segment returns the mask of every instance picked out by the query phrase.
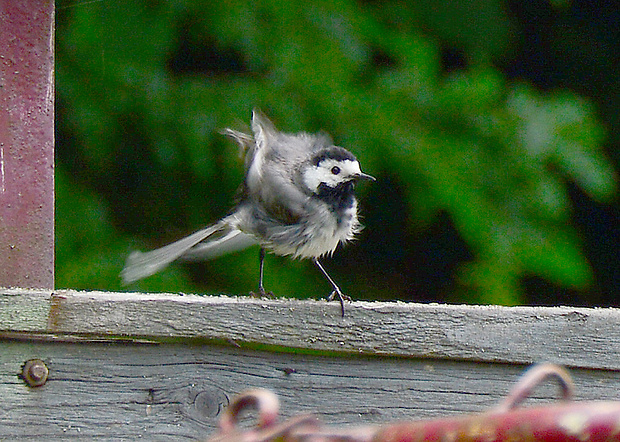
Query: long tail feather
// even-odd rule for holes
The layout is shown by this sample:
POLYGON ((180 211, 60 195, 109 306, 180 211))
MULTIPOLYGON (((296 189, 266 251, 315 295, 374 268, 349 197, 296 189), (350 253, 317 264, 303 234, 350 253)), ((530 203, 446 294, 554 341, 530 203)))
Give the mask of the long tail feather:
POLYGON ((208 227, 180 240, 168 245, 152 251, 144 252, 134 251, 128 256, 125 267, 120 274, 124 284, 129 284, 154 274, 161 270, 178 258, 194 246, 215 233, 221 227, 218 225, 208 227))
POLYGON ((203 243, 197 244, 178 258, 184 261, 196 261, 213 259, 229 253, 235 252, 257 244, 256 239, 252 236, 242 232, 240 230, 234 229, 224 235, 220 238, 207 241, 203 243))

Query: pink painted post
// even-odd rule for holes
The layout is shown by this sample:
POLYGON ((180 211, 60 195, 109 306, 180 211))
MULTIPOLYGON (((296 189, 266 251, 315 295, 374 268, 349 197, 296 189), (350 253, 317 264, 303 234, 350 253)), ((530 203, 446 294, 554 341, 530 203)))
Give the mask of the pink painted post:
POLYGON ((54 60, 54 0, 0 0, 0 286, 53 289, 54 283, 54 60))

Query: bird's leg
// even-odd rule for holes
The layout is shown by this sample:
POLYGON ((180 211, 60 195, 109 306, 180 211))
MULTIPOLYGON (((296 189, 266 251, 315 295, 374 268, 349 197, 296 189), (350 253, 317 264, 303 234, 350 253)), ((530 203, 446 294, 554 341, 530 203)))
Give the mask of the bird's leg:
POLYGON ((263 281, 264 270, 265 250, 263 247, 260 247, 259 254, 259 282, 258 293, 250 292, 250 295, 254 297, 273 297, 273 292, 266 292, 264 288, 263 281))
POLYGON ((263 247, 260 247, 259 254, 259 293, 263 296, 265 295, 264 284, 263 286, 264 269, 265 251, 263 247))
POLYGON ((327 299, 330 301, 334 300, 337 296, 340 302, 341 306, 341 314, 344 318, 344 300, 351 300, 351 298, 344 294, 342 292, 338 286, 325 270, 317 258, 313 258, 313 261, 330 283, 332 286, 333 290, 327 299))

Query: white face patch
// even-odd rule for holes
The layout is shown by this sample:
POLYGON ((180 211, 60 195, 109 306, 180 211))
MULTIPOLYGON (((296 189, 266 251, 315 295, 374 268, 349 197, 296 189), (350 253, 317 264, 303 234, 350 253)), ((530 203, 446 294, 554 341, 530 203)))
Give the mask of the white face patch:
POLYGON ((305 171, 303 177, 304 183, 311 191, 316 192, 320 184, 324 184, 330 187, 335 187, 339 184, 350 180, 355 176, 361 174, 359 162, 355 160, 337 160, 328 158, 319 162, 318 166, 312 166, 305 171))

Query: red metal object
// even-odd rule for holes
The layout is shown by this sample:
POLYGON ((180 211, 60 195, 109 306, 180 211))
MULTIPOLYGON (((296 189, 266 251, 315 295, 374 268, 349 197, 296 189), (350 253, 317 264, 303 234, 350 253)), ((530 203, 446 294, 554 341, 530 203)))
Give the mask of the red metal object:
POLYGON ((620 402, 572 402, 561 405, 525 408, 500 412, 489 412, 478 415, 459 418, 405 423, 390 425, 378 431, 373 437, 372 441, 395 442, 407 442, 448 440, 456 442, 480 442, 495 441, 499 442, 526 441, 557 442, 595 442, 620 441, 620 402))
POLYGON ((449 418, 406 422, 383 425, 341 429, 322 426, 317 419, 309 415, 296 417, 280 424, 276 422, 278 403, 274 394, 265 390, 250 391, 233 400, 221 420, 219 433, 208 441, 215 442, 303 441, 322 442, 346 441, 353 442, 410 442, 433 441, 468 442, 601 442, 620 441, 620 402, 576 402, 571 400, 573 388, 572 380, 565 370, 555 365, 547 364, 532 367, 521 379, 506 399, 496 407, 485 413, 449 418), (528 397, 533 388, 549 377, 555 377, 559 382, 562 392, 562 402, 554 405, 531 407, 520 407, 521 403, 528 397), (241 430, 235 427, 240 411, 251 406, 257 409, 259 423, 255 429, 241 430))
POLYGON ((50 0, 0 0, 0 286, 54 289, 54 105, 54 2, 50 0))

